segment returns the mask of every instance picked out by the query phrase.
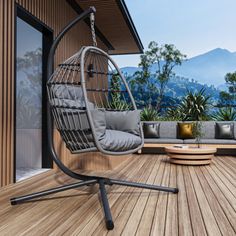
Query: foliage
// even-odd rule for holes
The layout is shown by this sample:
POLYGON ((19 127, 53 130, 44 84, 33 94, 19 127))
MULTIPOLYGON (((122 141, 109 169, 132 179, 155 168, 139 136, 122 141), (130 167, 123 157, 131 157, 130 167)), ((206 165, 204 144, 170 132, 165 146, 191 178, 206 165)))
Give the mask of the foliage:
POLYGON ((229 106, 236 105, 236 72, 232 72, 234 73, 228 73, 225 75, 225 79, 226 83, 228 86, 228 91, 221 91, 220 94, 220 99, 219 101, 220 105, 225 105, 229 106))
POLYGON ((153 109, 155 108, 150 107, 146 107, 142 110, 141 115, 141 120, 144 121, 154 121, 158 120, 158 114, 157 110, 153 109))
POLYGON ((200 141, 204 134, 202 130, 202 122, 200 121, 196 121, 195 123, 194 121, 193 128, 193 136, 195 137, 196 141, 196 142, 198 145, 199 148, 200 146, 200 141))
POLYGON ((19 93, 18 92, 17 99, 17 106, 16 104, 17 109, 16 114, 17 112, 16 121, 17 128, 24 129, 30 128, 32 129, 36 129, 41 128, 41 119, 42 115, 40 110, 39 109, 35 109, 35 106, 31 103, 33 102, 29 100, 25 94, 19 93))
POLYGON ((159 95, 157 100, 157 104, 156 106, 158 111, 160 110, 166 86, 169 80, 172 76, 174 76, 173 68, 177 65, 181 65, 182 61, 185 57, 173 44, 164 44, 163 46, 159 46, 156 42, 153 41, 149 43, 148 49, 150 49, 144 53, 147 55, 147 60, 149 61, 150 65, 156 64, 157 65, 157 69, 154 74, 154 75, 160 86, 159 89, 159 95))
POLYGON ((186 96, 183 99, 178 108, 183 120, 190 120, 194 121, 207 120, 209 117, 208 112, 211 105, 210 96, 206 95, 205 91, 205 87, 200 90, 201 91, 195 92, 188 91, 186 96))
POLYGON ((120 100, 120 101, 109 102, 108 104, 108 108, 115 110, 122 111, 126 110, 130 110, 132 106, 124 101, 120 100))
POLYGON ((39 48, 34 51, 30 51, 25 53, 23 57, 18 57, 17 60, 17 71, 21 71, 22 72, 26 75, 31 91, 32 91, 39 96, 41 96, 41 92, 42 80, 38 78, 42 78, 42 48, 39 48))
POLYGON ((160 111, 162 101, 163 101, 165 89, 168 82, 171 77, 174 76, 173 68, 178 65, 181 65, 182 61, 185 57, 178 49, 176 49, 174 45, 170 44, 165 44, 160 46, 155 42, 153 41, 149 43, 148 49, 140 58, 141 62, 139 64, 140 70, 135 73, 131 82, 133 85, 136 81, 137 90, 138 93, 143 93, 144 91, 148 94, 148 98, 146 100, 146 105, 150 105, 154 103, 153 100, 155 100, 157 110, 160 111), (154 73, 151 73, 151 68, 155 65, 157 68, 154 73), (156 86, 158 83, 158 87, 156 86), (156 81, 157 83, 153 82, 156 81))
POLYGON ((34 129, 41 128, 41 106, 42 92, 41 94, 42 88, 42 50, 43 49, 39 48, 33 51, 26 52, 23 57, 17 57, 17 73, 19 73, 17 76, 17 100, 16 98, 17 104, 16 106, 17 110, 17 114, 16 118, 17 128, 23 128, 21 129, 30 128, 34 129))
POLYGON ((193 92, 192 91, 188 91, 186 95, 183 98, 179 105, 168 108, 165 115, 165 119, 172 120, 182 120, 184 121, 189 120, 194 121, 207 120, 209 117, 208 112, 211 105, 210 106, 211 103, 210 98, 212 97, 206 95, 205 88, 203 88, 199 91, 193 92))
POLYGON ((218 109, 218 111, 216 111, 216 112, 211 115, 213 116, 211 116, 213 120, 220 121, 235 121, 236 119, 236 110, 234 108, 230 107, 226 107, 218 109))
POLYGON ((150 69, 150 63, 146 54, 144 54, 140 56, 140 60, 139 67, 142 69, 137 71, 136 71, 130 80, 130 82, 131 90, 134 91, 134 89, 138 97, 143 97, 144 93, 146 95, 146 99, 142 101, 146 101, 142 104, 145 105, 149 105, 149 107, 152 103, 152 97, 157 93, 157 89, 155 85, 152 82, 151 74, 150 69))
POLYGON ((164 118, 165 120, 174 121, 182 120, 183 118, 181 111, 181 110, 175 107, 171 107, 169 108, 168 108, 164 116, 164 118))
POLYGON ((113 74, 112 77, 110 87, 111 91, 110 93, 111 101, 108 102, 108 107, 115 110, 129 110, 131 108, 131 104, 128 104, 124 99, 124 97, 122 100, 121 91, 121 87, 120 78, 118 74, 113 74))

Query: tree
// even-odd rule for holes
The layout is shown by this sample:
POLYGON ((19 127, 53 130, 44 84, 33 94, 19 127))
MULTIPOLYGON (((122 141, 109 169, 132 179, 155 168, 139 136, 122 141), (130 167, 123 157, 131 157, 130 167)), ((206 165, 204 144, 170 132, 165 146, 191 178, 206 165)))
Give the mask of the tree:
POLYGON ((228 91, 221 91, 220 94, 220 105, 222 105, 231 106, 236 105, 236 72, 232 72, 234 73, 227 73, 225 76, 225 80, 228 87, 228 91))
POLYGON ((22 57, 18 57, 17 60, 17 71, 19 71, 23 72, 26 76, 27 80, 32 91, 40 97, 41 91, 40 89, 42 85, 42 79, 41 81, 42 75, 42 50, 43 49, 39 48, 34 51, 32 51, 26 52, 24 56, 22 57))
POLYGON ((155 41, 151 41, 148 46, 148 50, 140 57, 141 61, 139 65, 142 70, 136 73, 136 77, 140 85, 146 85, 146 87, 149 92, 149 98, 151 98, 151 94, 156 91, 158 91, 158 96, 156 102, 156 107, 157 111, 160 111, 163 99, 166 86, 170 78, 174 75, 173 68, 178 65, 181 65, 183 60, 186 56, 181 53, 173 44, 166 44, 159 46, 155 41), (150 79, 151 75, 155 79, 156 79, 160 87, 158 88, 155 87, 150 79), (157 66, 156 72, 155 70, 152 74, 150 70, 153 65, 157 66))
POLYGON ((150 108, 152 101, 152 95, 157 91, 156 88, 151 82, 150 61, 149 63, 148 56, 145 54, 144 54, 140 56, 140 60, 141 60, 138 66, 142 69, 137 71, 136 71, 133 76, 133 78, 130 82, 131 87, 135 88, 139 98, 144 97, 144 94, 147 94, 147 98, 143 105, 148 105, 150 108))

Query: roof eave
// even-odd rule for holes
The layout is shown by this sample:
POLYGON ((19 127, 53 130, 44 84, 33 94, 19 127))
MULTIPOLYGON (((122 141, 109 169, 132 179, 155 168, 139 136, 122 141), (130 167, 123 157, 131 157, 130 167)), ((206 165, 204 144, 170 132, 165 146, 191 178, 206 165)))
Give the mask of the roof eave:
POLYGON ((137 31, 135 26, 131 17, 128 9, 124 0, 116 0, 117 3, 128 26, 132 35, 133 36, 138 48, 140 52, 136 52, 132 54, 134 54, 143 53, 143 49, 144 49, 143 45, 137 31))

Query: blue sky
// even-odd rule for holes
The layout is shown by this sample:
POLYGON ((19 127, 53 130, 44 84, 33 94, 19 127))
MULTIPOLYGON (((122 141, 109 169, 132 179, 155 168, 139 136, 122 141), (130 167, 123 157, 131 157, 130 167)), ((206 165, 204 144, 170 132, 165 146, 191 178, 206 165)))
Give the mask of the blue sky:
MULTIPOLYGON (((166 43, 170 43, 175 44, 177 48, 189 58, 201 54, 218 47, 227 49, 231 51, 236 51, 236 16, 235 12, 236 6, 236 0, 154 0, 125 0, 126 3, 135 25, 144 46, 147 50, 148 43, 153 40, 161 44, 166 43)), ((139 55, 130 55, 126 56, 114 56, 114 58, 120 67, 129 66, 137 66, 139 59, 139 55)))

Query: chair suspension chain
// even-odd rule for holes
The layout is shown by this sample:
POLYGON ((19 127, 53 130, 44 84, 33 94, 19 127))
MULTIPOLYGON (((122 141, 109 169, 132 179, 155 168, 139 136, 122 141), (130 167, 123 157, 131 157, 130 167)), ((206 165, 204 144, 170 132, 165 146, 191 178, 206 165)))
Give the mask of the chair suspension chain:
POLYGON ((97 43, 95 29, 95 15, 96 14, 92 13, 90 15, 90 25, 92 37, 93 42, 93 46, 96 47, 97 47, 97 43))

